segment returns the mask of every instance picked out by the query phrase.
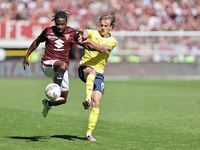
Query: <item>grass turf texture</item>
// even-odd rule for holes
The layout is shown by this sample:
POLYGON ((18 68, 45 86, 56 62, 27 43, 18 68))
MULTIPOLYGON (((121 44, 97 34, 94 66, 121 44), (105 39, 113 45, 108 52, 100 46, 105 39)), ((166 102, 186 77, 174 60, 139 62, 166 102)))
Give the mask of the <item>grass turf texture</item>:
POLYGON ((52 80, 48 79, 8 79, 4 78, 0 80, 1 85, 0 90, 0 149, 5 150, 80 150, 87 149, 104 150, 149 149, 147 150, 155 149, 170 150, 174 149, 187 150, 192 150, 200 149, 200 81, 196 80, 140 80, 116 81, 105 81, 106 90, 101 102, 100 109, 100 113, 96 127, 93 133, 98 142, 85 141, 84 136, 86 131, 88 120, 88 116, 90 111, 84 110, 81 104, 85 97, 85 85, 79 79, 73 78, 70 79, 70 89, 67 104, 55 107, 51 110, 46 118, 42 118, 42 99, 45 98, 44 91, 45 86, 52 80))

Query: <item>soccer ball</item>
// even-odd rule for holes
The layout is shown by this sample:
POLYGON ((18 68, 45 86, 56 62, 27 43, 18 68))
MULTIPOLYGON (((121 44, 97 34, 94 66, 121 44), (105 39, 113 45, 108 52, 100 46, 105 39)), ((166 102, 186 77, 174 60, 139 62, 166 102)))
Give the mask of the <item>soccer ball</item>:
POLYGON ((59 85, 55 83, 51 83, 47 85, 45 89, 45 94, 47 97, 48 98, 52 101, 54 101, 58 98, 59 98, 61 94, 61 90, 59 85))

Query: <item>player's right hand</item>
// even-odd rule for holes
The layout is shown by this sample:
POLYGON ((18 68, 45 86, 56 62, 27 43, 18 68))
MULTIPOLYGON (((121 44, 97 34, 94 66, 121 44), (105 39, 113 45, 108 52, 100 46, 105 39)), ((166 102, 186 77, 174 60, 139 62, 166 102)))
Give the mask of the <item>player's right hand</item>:
POLYGON ((80 35, 78 39, 78 44, 85 44, 89 43, 89 39, 85 39, 80 35))
POLYGON ((105 50, 105 53, 110 54, 110 51, 109 50, 105 50))
POLYGON ((27 67, 28 64, 29 66, 29 61, 27 57, 24 57, 23 63, 24 69, 25 71, 27 67))

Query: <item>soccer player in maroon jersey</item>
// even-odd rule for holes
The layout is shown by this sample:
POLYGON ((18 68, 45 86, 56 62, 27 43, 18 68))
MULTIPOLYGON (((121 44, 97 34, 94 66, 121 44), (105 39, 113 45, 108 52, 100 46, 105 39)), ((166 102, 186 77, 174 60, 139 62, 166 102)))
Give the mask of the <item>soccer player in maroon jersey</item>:
MULTIPOLYGON (((23 63, 24 69, 25 71, 29 62, 28 58, 32 52, 36 49, 41 42, 45 42, 45 49, 43 58, 41 60, 41 68, 44 74, 48 77, 52 78, 54 82, 60 86, 62 92, 60 97, 54 102, 44 99, 43 102, 44 109, 43 110, 43 116, 46 117, 52 105, 53 106, 57 106, 66 103, 69 87, 68 73, 69 63, 69 52, 74 42, 75 43, 79 44, 78 43, 79 38, 87 39, 87 35, 86 34, 81 37, 79 33, 74 29, 66 25, 69 18, 70 12, 66 11, 60 11, 58 12, 57 12, 52 20, 53 21, 55 22, 55 26, 47 27, 43 30, 41 34, 34 40, 24 58, 23 63)), ((109 53, 108 51, 104 50, 100 50, 96 47, 92 46, 93 45, 88 43, 84 45, 82 45, 82 46, 88 49, 93 50, 97 50, 97 51, 109 53)))

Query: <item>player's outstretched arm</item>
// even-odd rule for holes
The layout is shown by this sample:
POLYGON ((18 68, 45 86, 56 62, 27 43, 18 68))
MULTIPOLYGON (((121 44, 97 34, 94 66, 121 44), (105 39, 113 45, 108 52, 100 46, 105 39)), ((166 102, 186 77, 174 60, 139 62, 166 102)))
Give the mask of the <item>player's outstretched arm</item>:
POLYGON ((28 64, 29 66, 29 62, 28 58, 33 51, 37 48, 40 43, 37 39, 35 39, 29 48, 25 56, 24 57, 23 63, 24 69, 25 71, 27 67, 28 64))
POLYGON ((106 45, 101 45, 89 39, 88 38, 89 35, 86 29, 79 28, 75 28, 75 30, 79 32, 79 34, 83 35, 79 37, 78 42, 79 44, 89 50, 94 51, 98 51, 104 53, 110 54, 110 48, 105 44, 106 45))
POLYGON ((95 50, 98 51, 102 53, 105 53, 110 54, 110 47, 109 49, 108 45, 105 44, 101 45, 89 39, 87 41, 87 46, 89 47, 89 51, 92 47, 93 49, 91 50, 95 50))
POLYGON ((79 32, 80 35, 81 33, 83 40, 86 40, 87 39, 89 35, 86 29, 79 28, 75 28, 75 30, 79 32))
POLYGON ((83 40, 84 39, 80 37, 78 40, 78 43, 87 49, 93 51, 98 51, 102 53, 105 53, 110 54, 110 50, 109 46, 105 45, 107 44, 101 45, 89 39, 83 40))

